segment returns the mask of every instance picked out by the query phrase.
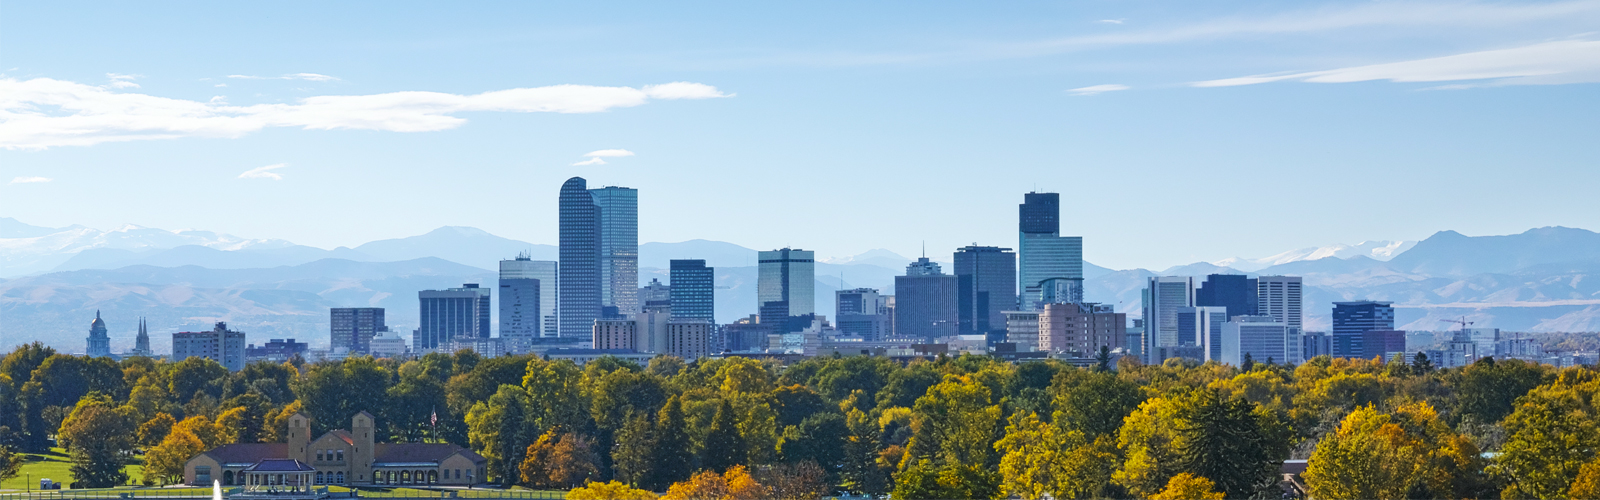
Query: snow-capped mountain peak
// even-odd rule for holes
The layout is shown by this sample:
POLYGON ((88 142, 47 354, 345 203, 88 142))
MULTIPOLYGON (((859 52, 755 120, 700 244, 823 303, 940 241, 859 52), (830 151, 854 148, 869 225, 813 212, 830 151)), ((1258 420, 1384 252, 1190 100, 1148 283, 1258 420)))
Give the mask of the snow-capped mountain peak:
POLYGON ((1310 247, 1293 250, 1266 257, 1250 259, 1244 258, 1230 258, 1212 262, 1215 265, 1228 267, 1248 272, 1254 271, 1277 265, 1300 261, 1316 260, 1331 257, 1346 259, 1357 256, 1364 256, 1381 261, 1387 261, 1416 245, 1417 241, 1398 241, 1376 240, 1362 242, 1354 245, 1338 244, 1320 247, 1310 247))

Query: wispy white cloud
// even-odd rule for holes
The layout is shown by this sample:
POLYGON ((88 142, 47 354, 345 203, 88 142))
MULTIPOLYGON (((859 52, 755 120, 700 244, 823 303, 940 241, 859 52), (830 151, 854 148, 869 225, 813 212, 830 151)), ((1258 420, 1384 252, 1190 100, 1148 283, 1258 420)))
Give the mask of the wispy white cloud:
POLYGON ((1125 19, 1103 19, 1095 21, 1095 23, 1106 24, 1110 24, 1121 25, 1125 23, 1125 19))
POLYGON ((138 75, 132 75, 112 73, 106 73, 107 78, 111 80, 108 86, 112 88, 139 88, 140 86, 131 80, 138 78, 138 75))
POLYGON ((416 91, 366 95, 337 95, 309 97, 290 103, 231 105, 218 97, 206 102, 113 91, 102 87, 46 78, 23 80, 0 78, 0 149, 41 149, 59 146, 84 146, 106 142, 203 137, 235 138, 269 127, 299 127, 312 130, 353 129, 411 132, 439 131, 458 127, 468 121, 454 114, 475 111, 534 113, 594 113, 642 105, 652 100, 693 99, 732 97, 711 86, 697 83, 679 82, 637 88, 566 85, 509 89, 469 95, 416 91))
POLYGON ((296 73, 273 77, 269 77, 250 75, 228 75, 227 78, 239 79, 262 80, 270 79, 285 80, 302 80, 322 82, 325 81, 341 81, 341 79, 336 77, 312 73, 296 73))
MULTIPOLYGON (((1382 80, 1397 82, 1426 82, 1492 80, 1487 85, 1553 84, 1600 82, 1600 41, 1571 40, 1543 43, 1513 48, 1475 52, 1431 58, 1318 71, 1246 76, 1197 82, 1190 84, 1197 87, 1219 87, 1248 85, 1290 80, 1320 83, 1343 83, 1382 80)), ((1464 88, 1464 85, 1448 85, 1439 88, 1464 88)))
POLYGON ((589 157, 620 157, 635 156, 635 153, 624 149, 606 149, 604 150, 599 150, 588 153, 582 156, 589 157))
POLYGON ((51 182, 53 180, 45 177, 29 176, 21 176, 13 178, 10 182, 10 184, 39 183, 51 182))
POLYGON ((1068 91, 1075 95, 1083 96, 1099 94, 1099 93, 1126 90, 1131 87, 1119 84, 1103 84, 1072 89, 1068 91))
POLYGON ((237 178, 244 179, 261 179, 282 180, 284 176, 280 173, 272 171, 289 165, 286 163, 279 163, 256 168, 248 170, 240 174, 237 178))
POLYGON ((589 159, 581 161, 571 164, 573 166, 602 165, 608 164, 602 157, 593 157, 589 159))

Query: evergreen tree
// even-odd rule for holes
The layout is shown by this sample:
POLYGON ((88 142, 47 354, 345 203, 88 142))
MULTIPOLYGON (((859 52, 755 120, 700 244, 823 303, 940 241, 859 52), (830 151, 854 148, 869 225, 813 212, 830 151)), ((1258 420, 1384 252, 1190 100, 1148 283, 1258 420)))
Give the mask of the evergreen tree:
POLYGON ((655 465, 653 478, 649 489, 660 490, 673 483, 686 480, 692 475, 694 468, 694 457, 692 440, 688 432, 681 401, 677 396, 672 396, 657 414, 655 436, 656 440, 653 448, 655 465))
POLYGON ((657 443, 654 423, 643 414, 632 413, 626 424, 616 432, 615 441, 611 455, 615 480, 636 487, 649 487, 656 475, 654 469, 656 463, 654 454, 657 443))
POLYGON ((746 461, 746 444, 737 427, 734 409, 728 400, 722 399, 717 409, 706 437, 702 457, 702 466, 706 469, 720 472, 746 461))
POLYGON ((1181 470, 1212 480, 1220 491, 1230 498, 1242 498, 1251 496, 1271 483, 1279 468, 1277 455, 1281 447, 1268 441, 1275 433, 1263 426, 1254 410, 1255 405, 1246 400, 1233 398, 1214 390, 1202 390, 1182 413, 1182 426, 1178 429, 1183 438, 1179 441, 1178 452, 1181 470))

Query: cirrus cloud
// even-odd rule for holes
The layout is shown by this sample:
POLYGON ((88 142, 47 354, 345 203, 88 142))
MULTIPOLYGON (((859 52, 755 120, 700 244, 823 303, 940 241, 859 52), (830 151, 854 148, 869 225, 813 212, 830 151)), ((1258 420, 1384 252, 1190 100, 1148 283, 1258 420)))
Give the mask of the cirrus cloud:
POLYGON ((101 143, 193 137, 236 138, 270 127, 296 127, 312 130, 351 129, 403 132, 439 131, 459 127, 468 120, 455 115, 462 112, 595 113, 642 105, 652 100, 703 99, 733 96, 706 84, 681 82, 635 87, 610 87, 569 84, 501 90, 468 95, 420 91, 406 91, 367 95, 335 95, 307 97, 292 103, 231 105, 219 96, 206 101, 160 97, 47 78, 24 80, 0 78, 0 149, 37 149, 64 146, 87 146, 101 143))
POLYGON ((608 163, 603 158, 612 157, 610 158, 635 156, 635 153, 624 149, 606 149, 604 150, 598 150, 582 155, 589 158, 589 159, 571 164, 573 166, 604 165, 608 163))
POLYGON ((1554 84, 1600 82, 1600 41, 1569 40, 1542 43, 1505 49, 1474 52, 1431 58, 1317 71, 1247 76, 1190 83, 1196 87, 1223 87, 1249 85, 1289 80, 1319 83, 1344 83, 1383 80, 1395 82, 1428 82, 1490 80, 1489 85, 1554 84))
POLYGON ((13 178, 10 182, 10 184, 39 183, 51 182, 53 180, 45 177, 29 176, 21 176, 13 178))
POLYGON ((273 77, 268 77, 249 75, 228 75, 227 78, 240 79, 263 80, 269 79, 290 80, 301 80, 322 82, 325 81, 341 81, 341 79, 333 76, 310 73, 296 73, 273 77))
POLYGON ((271 171, 289 166, 287 163, 279 163, 256 168, 248 170, 240 174, 237 178, 244 179, 261 179, 282 180, 284 176, 280 173, 271 171))
POLYGON ((1081 96, 1093 95, 1106 92, 1127 90, 1131 87, 1119 84, 1103 84, 1067 90, 1074 95, 1081 96))

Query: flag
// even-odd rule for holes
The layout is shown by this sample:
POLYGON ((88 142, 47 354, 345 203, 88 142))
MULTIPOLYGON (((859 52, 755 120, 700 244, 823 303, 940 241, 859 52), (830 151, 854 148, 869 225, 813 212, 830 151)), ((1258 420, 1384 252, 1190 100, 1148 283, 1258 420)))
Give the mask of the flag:
POLYGON ((436 426, 438 420, 437 416, 436 407, 432 412, 430 420, 431 425, 435 425, 436 426))

